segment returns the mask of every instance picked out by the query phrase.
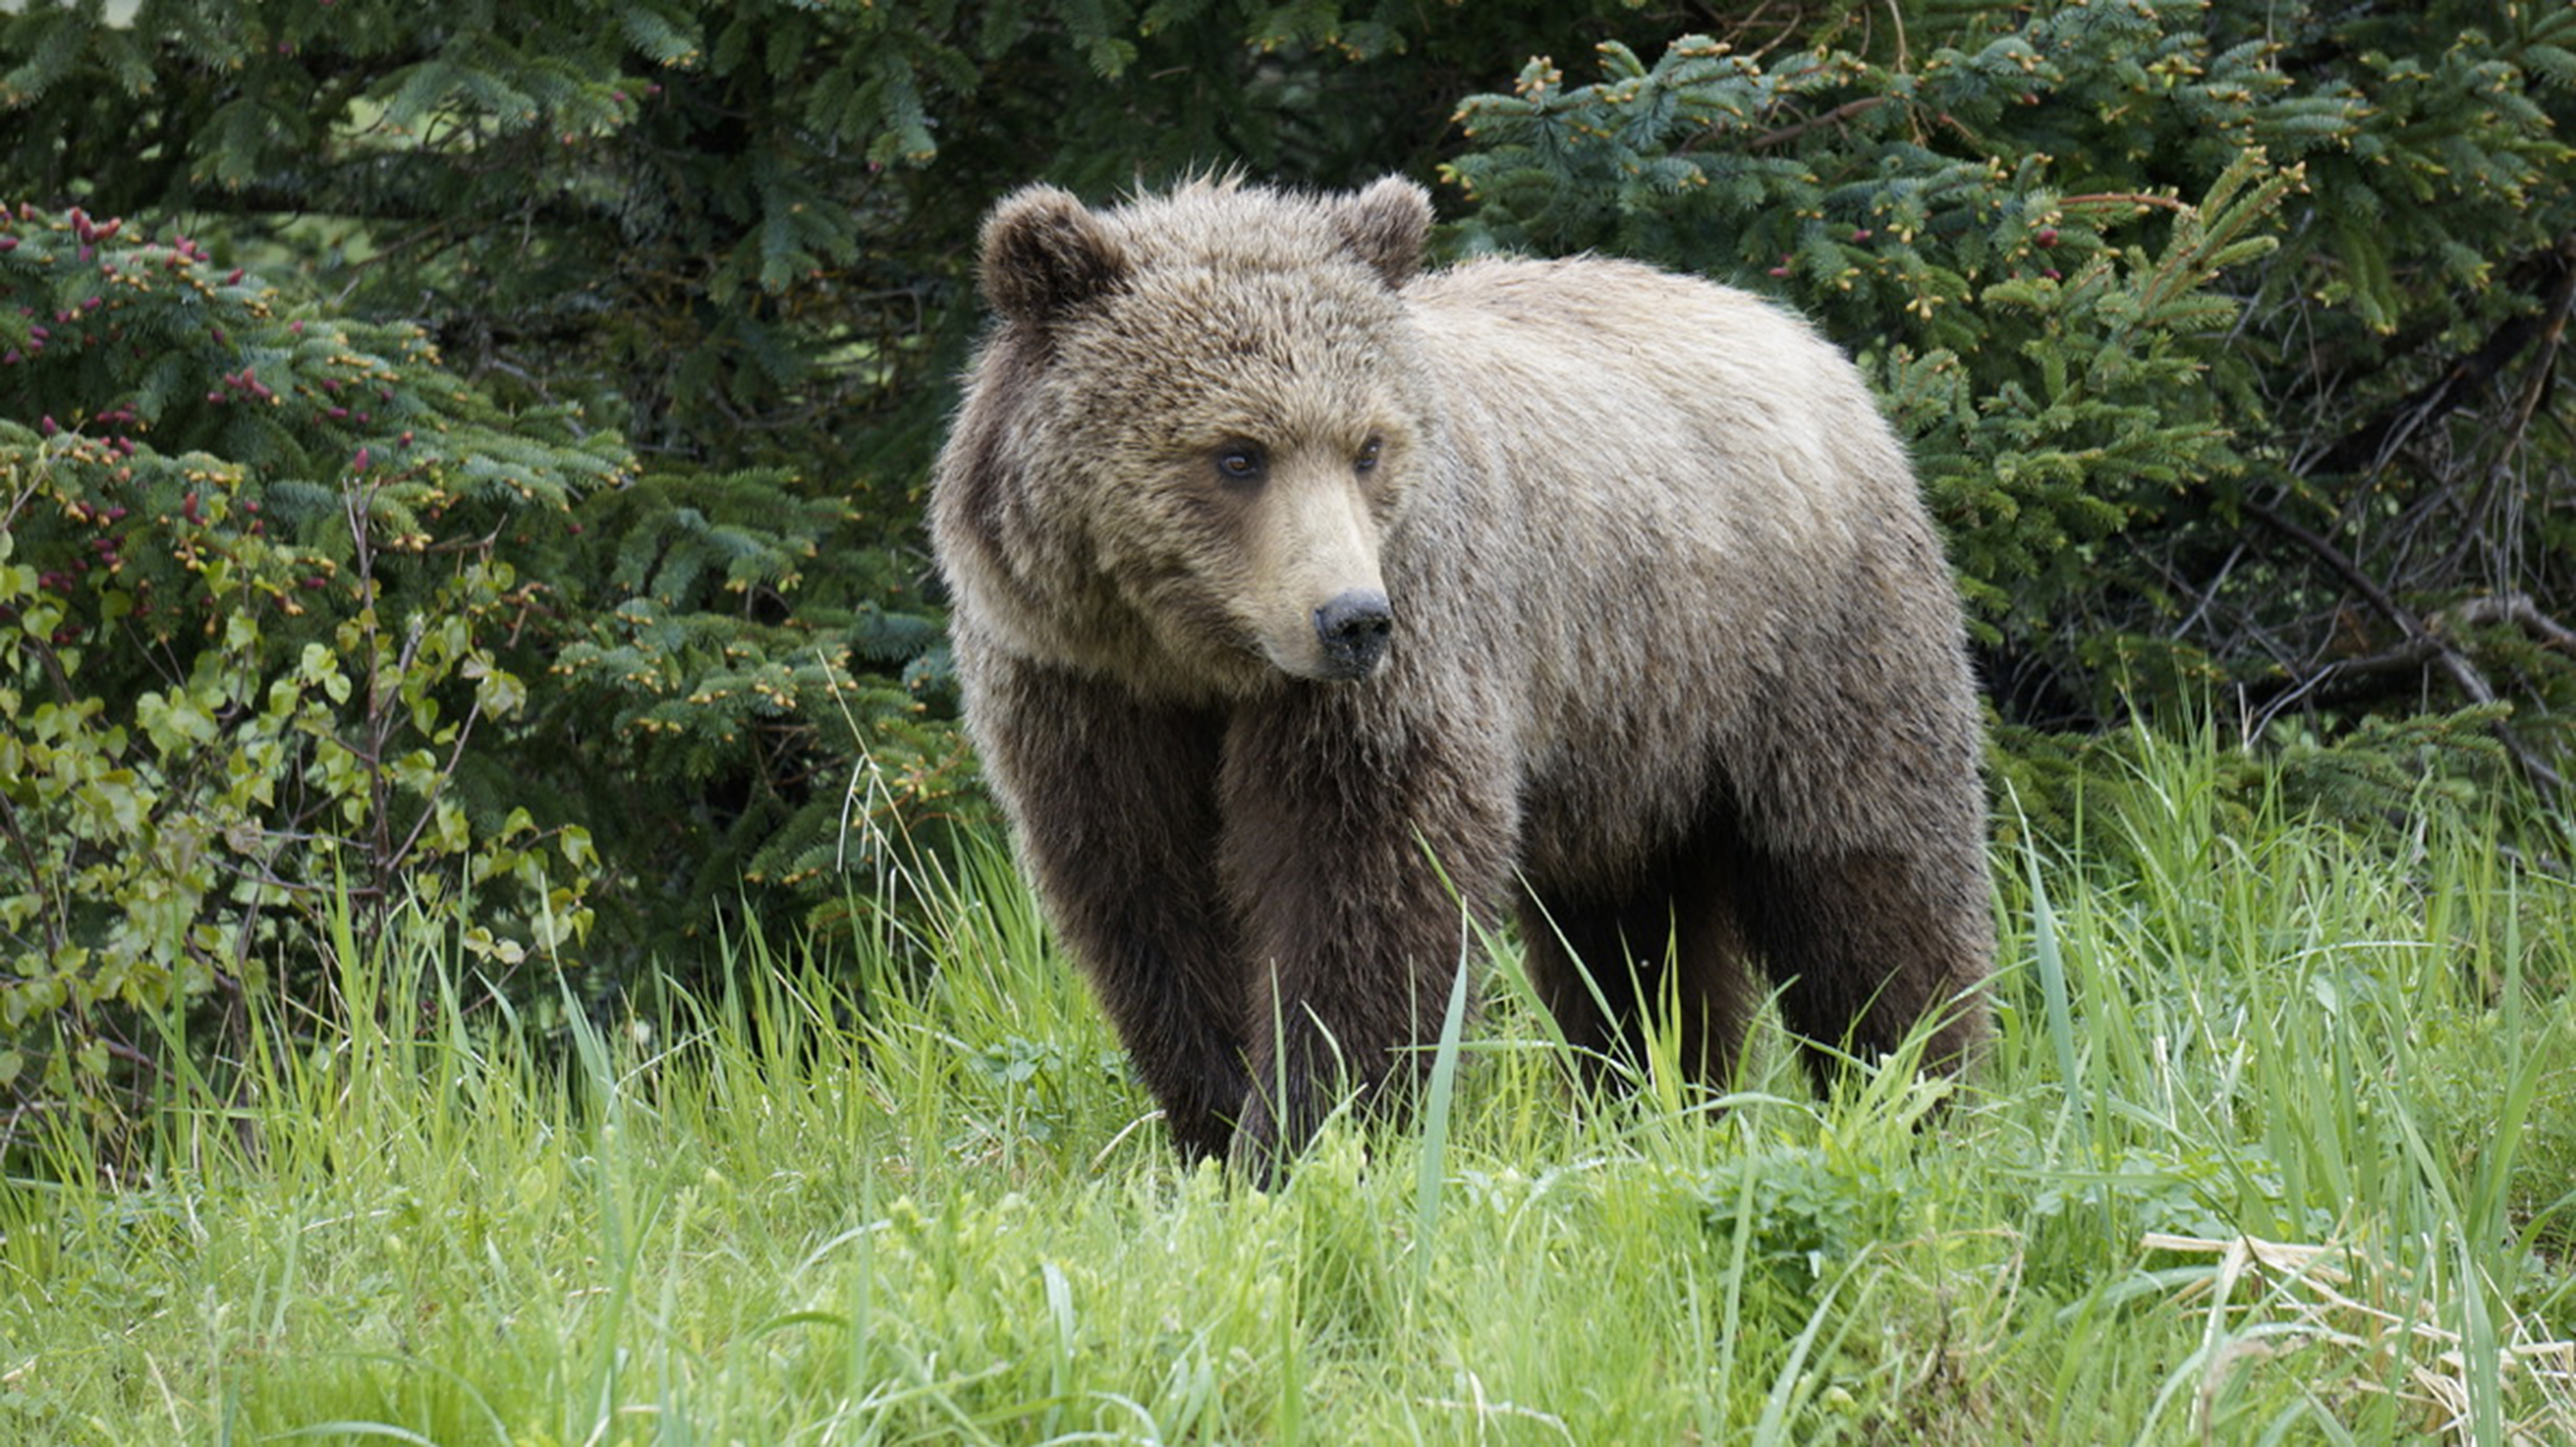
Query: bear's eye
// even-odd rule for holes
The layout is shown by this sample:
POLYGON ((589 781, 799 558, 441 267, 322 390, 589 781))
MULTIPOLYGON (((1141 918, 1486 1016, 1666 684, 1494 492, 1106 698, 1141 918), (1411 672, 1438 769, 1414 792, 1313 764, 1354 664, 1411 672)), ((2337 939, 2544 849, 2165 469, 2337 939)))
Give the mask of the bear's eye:
POLYGON ((1373 472, 1378 466, 1382 449, 1382 440, 1376 437, 1370 437, 1364 444, 1354 460, 1354 471, 1363 474, 1373 472))
POLYGON ((1215 456, 1214 463, 1218 477, 1225 482, 1243 484, 1260 482, 1266 474, 1266 456, 1260 448, 1249 444, 1238 444, 1221 449, 1215 456))

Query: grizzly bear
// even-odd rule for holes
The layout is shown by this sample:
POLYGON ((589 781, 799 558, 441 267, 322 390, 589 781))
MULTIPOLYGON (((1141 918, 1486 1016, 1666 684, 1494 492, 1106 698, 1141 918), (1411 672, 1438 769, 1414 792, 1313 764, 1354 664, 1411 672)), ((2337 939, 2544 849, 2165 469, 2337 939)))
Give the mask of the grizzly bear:
POLYGON ((1101 212, 1043 185, 1002 200, 982 230, 981 281, 997 319, 971 368, 930 501, 968 727, 1053 926, 1087 974, 1185 1159, 1230 1154, 1265 1175, 1346 1097, 1400 1104, 1419 1079, 1476 931, 1514 918, 1534 989, 1587 1059, 1636 1058, 1650 1028, 1672 1031, 1688 1067, 1712 1079, 1730 1067, 1765 974, 1814 1063, 1887 1052, 1928 1016, 1926 1062, 1955 1069, 1987 1031, 1978 993, 1992 955, 1977 706, 1954 584, 1904 454, 1849 361, 1800 322, 1746 293, 1620 261, 1487 259, 1424 272, 1429 196, 1394 177, 1351 196, 1316 198, 1212 179, 1101 212))

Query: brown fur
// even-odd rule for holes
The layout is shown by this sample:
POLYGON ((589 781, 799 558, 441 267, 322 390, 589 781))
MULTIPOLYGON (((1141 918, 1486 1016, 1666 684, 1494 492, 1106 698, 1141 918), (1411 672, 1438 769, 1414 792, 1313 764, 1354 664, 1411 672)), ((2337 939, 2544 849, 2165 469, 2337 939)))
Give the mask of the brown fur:
POLYGON ((1393 179, 1352 197, 1307 199, 1219 181, 1100 213, 1045 187, 1003 201, 984 230, 984 287, 999 313, 938 470, 931 507, 971 729, 1055 924, 1087 972, 1187 1157, 1233 1150, 1263 1164, 1302 1141, 1348 1085, 1398 1100, 1417 1076, 1476 922, 1516 913, 1535 985, 1578 1046, 1633 1052, 1643 1035, 1639 1003, 1677 997, 1687 1058, 1712 1078, 1729 1065, 1763 968, 1792 1027, 1820 1044, 1880 1053, 1933 1014, 1932 1059, 1955 1066, 1987 1029, 1974 995, 1991 957, 1976 709, 1953 586, 1904 457, 1849 363, 1798 321, 1742 293, 1616 261, 1481 261, 1422 275, 1428 197, 1393 179), (1326 626, 1354 610, 1383 646, 1326 626))

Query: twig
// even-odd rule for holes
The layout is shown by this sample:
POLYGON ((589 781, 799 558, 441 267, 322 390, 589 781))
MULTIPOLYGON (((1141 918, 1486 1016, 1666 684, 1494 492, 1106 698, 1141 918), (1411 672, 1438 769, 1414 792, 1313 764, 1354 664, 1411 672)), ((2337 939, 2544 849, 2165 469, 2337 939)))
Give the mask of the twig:
POLYGON ((1823 113, 1753 138, 1747 144, 1747 148, 1758 150, 1786 143, 1811 130, 1833 124, 1875 108, 1892 98, 1885 96, 1870 96, 1847 102, 1823 113))
POLYGON ((2466 627, 2508 624, 2518 628, 2543 645, 2563 652, 2576 653, 2576 632, 2543 613, 2525 593, 2484 596, 2466 600, 2447 608, 2435 618, 2445 631, 2466 627))
POLYGON ((2443 639, 2471 627, 2510 625, 2520 629, 2541 646, 2576 655, 2576 630, 2571 630, 2540 611, 2527 595, 2510 594, 2469 599, 2444 609, 2431 620, 2425 632, 2379 652, 2340 660, 2321 670, 2311 684, 2342 677, 2409 671, 2438 660, 2446 644, 2443 639))
POLYGON ((2060 208, 2094 205, 2119 204, 2158 207, 2182 214, 2190 214, 2196 208, 2173 197, 2133 192, 2104 192, 2060 197, 2058 204, 2060 208))
POLYGON ((2454 564, 2468 556, 2487 531, 2487 520, 2506 491, 2510 460, 2521 450, 2530 426, 2554 382, 2571 310, 2576 310, 2576 233, 2559 244, 2563 264, 2544 308, 2538 340, 2538 356, 2529 368, 2502 443, 2495 448, 2479 489, 2464 510, 2459 542, 2451 555, 2454 564))

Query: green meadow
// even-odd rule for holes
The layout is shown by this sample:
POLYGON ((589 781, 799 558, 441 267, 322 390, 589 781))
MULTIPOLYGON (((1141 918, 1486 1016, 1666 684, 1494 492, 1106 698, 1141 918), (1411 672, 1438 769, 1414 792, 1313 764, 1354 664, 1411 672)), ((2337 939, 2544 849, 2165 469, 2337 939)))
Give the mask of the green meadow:
POLYGON ((2368 837, 2222 794, 2208 753, 2151 748, 2132 785, 2087 807, 2070 838, 1998 848, 1998 1042, 1964 1086, 1920 1084, 1898 1059, 1817 1097, 1774 1024, 1763 1027, 1732 1093, 1711 1098, 1654 1062, 1599 1099, 1526 994, 1508 940, 1489 943, 1485 1008, 1446 1032, 1426 1109, 1402 1130, 1337 1121, 1277 1191, 1178 1167, 1108 1034, 998 849, 905 880, 924 908, 874 925, 854 975, 797 941, 745 937, 726 947, 723 990, 552 1033, 476 1008, 464 953, 425 928, 375 949, 343 935, 336 1018, 261 1017, 243 1049, 174 1084, 116 1170, 104 1145, 64 1126, 14 1163, 0 1206, 0 1440, 15 1443, 813 1444, 926 1442, 1971 1443, 2562 1442, 2576 1438, 2576 889, 2526 824, 2438 808, 2368 837))

